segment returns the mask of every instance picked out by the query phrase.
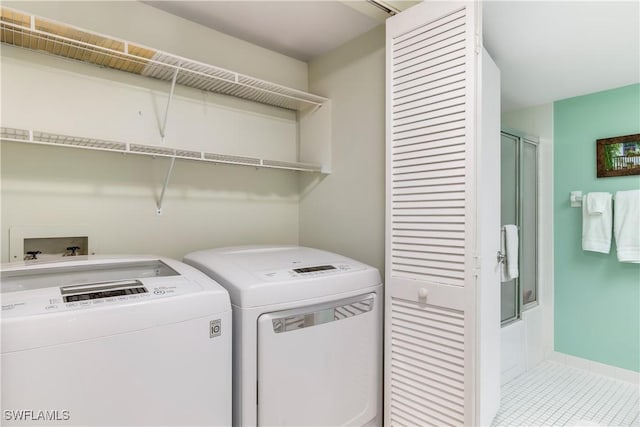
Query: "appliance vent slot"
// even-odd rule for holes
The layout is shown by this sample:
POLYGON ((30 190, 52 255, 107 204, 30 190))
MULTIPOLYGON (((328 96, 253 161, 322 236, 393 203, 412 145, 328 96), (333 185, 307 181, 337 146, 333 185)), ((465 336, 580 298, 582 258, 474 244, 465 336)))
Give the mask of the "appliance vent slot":
POLYGON ((390 337, 391 341, 390 370, 390 417, 391 425, 463 425, 465 420, 464 415, 464 364, 464 312, 418 303, 397 298, 391 298, 391 319, 390 337))

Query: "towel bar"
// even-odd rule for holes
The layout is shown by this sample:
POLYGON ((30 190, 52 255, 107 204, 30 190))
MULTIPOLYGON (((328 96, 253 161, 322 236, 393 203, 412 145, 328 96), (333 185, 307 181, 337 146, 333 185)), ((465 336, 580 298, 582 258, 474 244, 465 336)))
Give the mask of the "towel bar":
MULTIPOLYGON (((571 191, 570 196, 570 203, 571 207, 581 207, 584 197, 582 191, 571 191)), ((615 196, 612 196, 612 201, 615 200, 615 196)))

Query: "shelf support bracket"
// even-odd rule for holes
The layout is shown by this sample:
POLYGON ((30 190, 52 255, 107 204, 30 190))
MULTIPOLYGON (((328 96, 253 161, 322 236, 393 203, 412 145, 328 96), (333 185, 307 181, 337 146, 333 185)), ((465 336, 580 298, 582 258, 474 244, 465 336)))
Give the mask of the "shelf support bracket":
POLYGON ((311 114, 312 114, 319 110, 322 106, 322 104, 316 104, 316 105, 312 107, 312 109, 311 114))
POLYGON ((160 196, 157 202, 157 206, 156 213, 158 215, 162 215, 162 207, 163 201, 168 184, 173 170, 176 158, 172 157, 167 171, 164 179, 163 186, 160 196))
POLYGON ((163 123, 160 130, 160 134, 162 138, 162 143, 164 144, 166 132, 166 128, 170 109, 175 89, 177 77, 181 64, 178 64, 178 66, 175 70, 172 80, 168 99, 164 117, 163 123))

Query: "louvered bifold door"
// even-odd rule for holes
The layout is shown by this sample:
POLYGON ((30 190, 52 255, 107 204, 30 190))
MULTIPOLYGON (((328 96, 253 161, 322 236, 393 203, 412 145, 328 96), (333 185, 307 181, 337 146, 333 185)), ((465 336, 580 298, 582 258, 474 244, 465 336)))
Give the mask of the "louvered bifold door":
POLYGON ((473 424, 473 377, 475 212, 474 164, 476 97, 476 31, 478 27, 475 3, 435 2, 426 1, 387 21, 387 178, 386 261, 385 424, 395 426, 436 426, 473 424))

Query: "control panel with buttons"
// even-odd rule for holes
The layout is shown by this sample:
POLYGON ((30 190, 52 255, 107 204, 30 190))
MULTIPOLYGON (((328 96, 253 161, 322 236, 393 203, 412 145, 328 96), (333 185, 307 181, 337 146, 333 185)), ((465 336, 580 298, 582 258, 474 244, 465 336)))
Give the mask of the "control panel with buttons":
POLYGON ((293 280, 319 276, 324 276, 343 273, 363 269, 347 263, 341 262, 342 263, 327 264, 308 266, 298 267, 291 269, 286 269, 263 272, 259 273, 262 279, 269 281, 293 280))
POLYGON ((85 284, 78 286, 68 286, 43 288, 35 292, 28 292, 20 291, 3 294, 2 309, 2 316, 6 317, 59 312, 71 310, 113 306, 117 304, 130 304, 164 298, 199 290, 199 285, 180 276, 166 277, 148 278, 123 282, 85 284))

